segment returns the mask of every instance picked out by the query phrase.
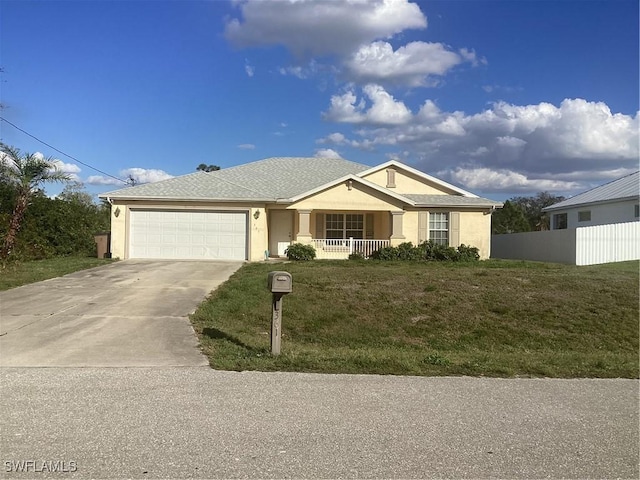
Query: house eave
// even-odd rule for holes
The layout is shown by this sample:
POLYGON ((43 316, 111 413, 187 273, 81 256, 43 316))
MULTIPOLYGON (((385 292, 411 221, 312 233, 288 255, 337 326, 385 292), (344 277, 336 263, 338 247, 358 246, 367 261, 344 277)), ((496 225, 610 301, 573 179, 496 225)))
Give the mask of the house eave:
POLYGON ((235 199, 206 197, 196 198, 172 197, 163 196, 159 197, 147 196, 143 197, 133 196, 122 196, 102 195, 98 195, 99 198, 104 199, 108 199, 119 202, 122 201, 133 201, 156 202, 165 202, 169 201, 173 202, 196 203, 206 202, 209 203, 275 203, 277 199, 269 198, 233 198, 235 199))
POLYGON ((630 201, 638 201, 640 198, 637 194, 632 196, 622 197, 612 199, 592 201, 590 202, 578 203, 570 205, 560 206, 557 207, 553 205, 542 209, 542 212, 552 212, 556 211, 569 210, 577 208, 583 208, 587 207, 621 202, 630 201))

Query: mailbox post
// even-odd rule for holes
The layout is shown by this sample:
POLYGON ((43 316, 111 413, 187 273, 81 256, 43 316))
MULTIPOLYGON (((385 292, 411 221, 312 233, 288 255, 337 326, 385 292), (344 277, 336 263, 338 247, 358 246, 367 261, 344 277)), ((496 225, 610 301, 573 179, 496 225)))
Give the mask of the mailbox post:
POLYGON ((282 301, 282 297, 292 291, 292 278, 290 273, 282 271, 273 271, 268 274, 267 286, 272 293, 272 318, 270 339, 272 355, 280 355, 281 339, 282 301))

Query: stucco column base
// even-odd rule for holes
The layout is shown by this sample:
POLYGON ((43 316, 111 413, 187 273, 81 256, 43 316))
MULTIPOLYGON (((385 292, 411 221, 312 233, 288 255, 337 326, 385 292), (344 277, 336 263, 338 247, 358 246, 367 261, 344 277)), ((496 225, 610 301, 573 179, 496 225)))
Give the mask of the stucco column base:
POLYGON ((312 242, 312 236, 310 235, 302 235, 298 234, 295 241, 296 243, 307 244, 311 244, 312 242))
POLYGON ((402 243, 405 243, 406 241, 406 237, 402 236, 404 237, 390 237, 390 246, 395 247, 396 247, 402 243))

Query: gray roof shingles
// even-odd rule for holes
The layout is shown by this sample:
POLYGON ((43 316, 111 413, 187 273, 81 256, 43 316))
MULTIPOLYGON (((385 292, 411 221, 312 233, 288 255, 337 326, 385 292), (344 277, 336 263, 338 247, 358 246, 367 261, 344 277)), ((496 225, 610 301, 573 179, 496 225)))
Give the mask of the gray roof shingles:
MULTIPOLYGON (((305 193, 348 175, 356 175, 372 167, 342 159, 327 158, 275 157, 212 172, 197 172, 154 183, 129 187, 101 194, 101 198, 126 199, 130 200, 141 199, 175 200, 260 201, 268 202, 289 199, 305 193)), ((483 198, 475 198, 458 195, 440 195, 400 194, 420 205, 443 206, 498 206, 502 204, 483 198)))
POLYGON ((543 211, 551 211, 583 205, 589 204, 609 202, 626 199, 638 198, 640 195, 640 171, 639 171, 626 176, 594 188, 563 201, 550 206, 543 209, 543 211))
POLYGON ((183 200, 208 199, 236 201, 241 200, 254 200, 271 201, 290 198, 321 186, 346 175, 359 173, 371 167, 342 159, 291 157, 275 157, 212 172, 198 172, 154 183, 125 188, 102 194, 101 197, 132 199, 176 199, 183 200))
POLYGON ((460 195, 416 194, 402 194, 402 196, 406 197, 415 202, 419 206, 467 206, 490 207, 494 206, 497 207, 503 204, 489 199, 478 197, 467 197, 460 195))

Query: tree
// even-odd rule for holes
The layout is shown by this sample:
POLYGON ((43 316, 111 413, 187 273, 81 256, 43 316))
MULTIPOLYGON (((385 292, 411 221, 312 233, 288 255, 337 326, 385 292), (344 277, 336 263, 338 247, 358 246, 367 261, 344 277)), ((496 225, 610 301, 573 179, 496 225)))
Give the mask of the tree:
POLYGON ((535 197, 515 197, 510 199, 511 203, 519 206, 524 213, 525 217, 529 223, 531 230, 549 230, 549 219, 547 215, 542 212, 542 209, 549 206, 564 200, 566 198, 562 196, 555 196, 547 192, 539 192, 535 197))
POLYGON ((19 149, 0 143, 0 179, 5 183, 11 186, 15 192, 15 205, 9 219, 9 226, 0 250, 0 259, 6 260, 12 252, 26 211, 35 192, 39 190, 44 182, 62 182, 70 180, 69 176, 59 171, 51 157, 44 157, 38 154, 21 153, 19 149))
POLYGON ((83 182, 73 181, 66 185, 62 191, 57 197, 58 199, 87 206, 95 205, 92 195, 86 191, 83 182))
POLYGON ((517 204, 512 203, 511 201, 507 200, 504 204, 503 208, 495 210, 492 215, 492 234, 499 234, 512 233, 527 232, 531 230, 530 226, 521 207, 517 204))
POLYGON ((207 165, 203 163, 201 163, 195 170, 208 172, 220 170, 220 167, 216 165, 207 165))

